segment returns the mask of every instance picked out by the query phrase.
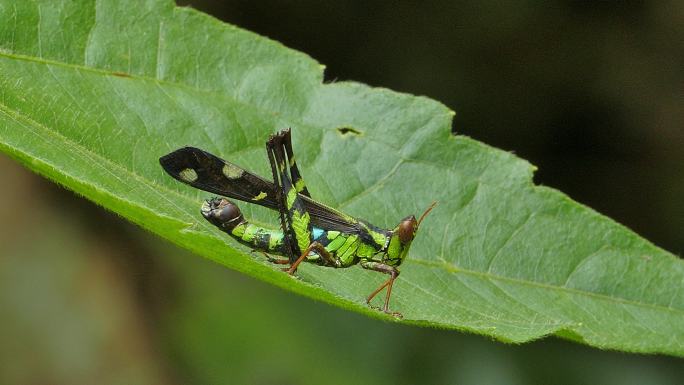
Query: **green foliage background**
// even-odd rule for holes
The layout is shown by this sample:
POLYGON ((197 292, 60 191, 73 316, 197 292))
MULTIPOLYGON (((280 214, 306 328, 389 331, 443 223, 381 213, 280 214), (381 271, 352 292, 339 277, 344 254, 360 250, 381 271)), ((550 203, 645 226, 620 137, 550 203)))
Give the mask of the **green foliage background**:
MULTIPOLYGON (((150 333, 166 342, 167 352, 160 357, 150 353, 149 346, 144 343, 133 344, 130 348, 147 355, 154 356, 150 367, 140 365, 139 372, 131 371, 130 375, 135 379, 137 374, 144 373, 150 377, 165 376, 175 377, 176 372, 165 367, 164 362, 168 359, 181 363, 174 367, 180 377, 186 375, 194 379, 202 379, 211 383, 215 376, 223 378, 230 375, 234 379, 257 379, 261 381, 280 383, 283 378, 298 382, 303 378, 316 383, 330 375, 329 366, 342 363, 346 367, 350 377, 339 376, 342 381, 356 375, 368 379, 375 375, 379 379, 393 378, 392 374, 405 373, 404 379, 417 378, 421 368, 435 368, 435 379, 466 375, 477 366, 475 361, 457 360, 453 362, 436 358, 458 356, 458 351, 441 336, 440 332, 412 332, 377 323, 368 324, 366 319, 358 324, 356 318, 348 321, 343 317, 353 317, 335 314, 326 320, 320 311, 312 313, 300 312, 295 302, 282 305, 282 297, 275 301, 255 301, 252 296, 254 290, 240 290, 238 286, 223 286, 224 275, 212 282, 210 270, 202 271, 197 275, 192 275, 192 269, 185 258, 175 266, 171 262, 166 268, 168 274, 176 277, 187 273, 193 283, 182 287, 177 295, 180 303, 171 310, 165 309, 151 316, 153 320, 166 320, 170 326, 158 333, 150 333), (304 371, 298 369, 301 361, 295 358, 309 355, 331 357, 322 364, 304 371), (379 364, 374 363, 378 356, 386 357, 385 348, 403 357, 398 362, 405 363, 410 362, 414 365, 393 364, 386 358, 379 364), (266 355, 265 362, 274 364, 264 371, 260 355, 266 355), (231 333, 223 329, 232 324, 240 333, 231 333), (434 344, 445 346, 443 351, 428 349, 434 344), (362 352, 357 351, 363 341, 371 341, 362 352), (411 333, 426 333, 415 337, 415 342, 411 345, 411 333), (246 342, 237 348, 235 342, 244 338, 246 342), (231 350, 223 346, 220 341, 229 342, 231 350), (264 314, 258 314, 266 308, 275 310, 264 314), (330 351, 320 350, 321 346, 331 346, 330 351), (208 297, 206 293, 213 290, 216 297, 208 297), (246 312, 247 316, 234 314, 236 309, 240 312, 246 312), (243 370, 232 370, 229 375, 225 371, 230 368, 243 370), (397 330, 397 334, 385 335, 393 330, 397 330), (344 350, 345 342, 349 344, 350 349, 344 350), (281 362, 283 356, 293 358, 281 362), (369 362, 367 366, 360 365, 359 362, 369 362), (235 303, 228 303, 228 299, 239 301, 235 303), (217 350, 207 351, 212 346, 217 350), (343 327, 340 323, 340 319, 345 322, 343 327), (250 304, 254 305, 255 309, 250 309, 250 304), (359 339, 351 339, 352 334, 359 339), (293 345, 302 350, 294 350, 293 345), (205 297, 206 302, 198 300, 205 297), (224 336, 223 340, 216 336, 224 336), (359 366, 362 370, 354 370, 359 366), (258 344, 251 341, 260 341, 258 344), (303 342, 308 339, 310 343, 303 342)), ((59 250, 58 246, 63 246, 66 251, 55 255, 78 255, 79 245, 61 245, 59 241, 46 239, 45 242, 17 242, 24 246, 30 243, 36 248, 38 255, 46 255, 51 251, 59 250), (40 246, 45 247, 41 253, 40 246)), ((44 296, 52 290, 41 290, 41 285, 28 285, 28 287, 15 287, 9 286, 5 293, 24 292, 28 293, 37 292, 44 296)), ((92 370, 93 366, 87 364, 82 353, 80 359, 76 351, 74 355, 63 355, 63 361, 78 368, 78 364, 92 370)), ((154 299, 168 298, 169 290, 162 290, 154 296, 149 293, 155 291, 148 288, 141 291, 152 297, 149 303, 155 303, 154 299)), ((105 317, 101 322, 106 336, 107 322, 117 325, 115 317, 105 317)), ((491 373, 499 373, 504 378, 514 376, 516 370, 506 372, 505 368, 491 373)), ((31 276, 26 282, 44 282, 49 287, 50 279, 38 280, 31 276)), ((51 233, 58 239, 68 239, 70 234, 51 233)), ((675 373, 665 368, 661 375, 665 381, 668 375, 675 373)), ((132 243, 130 239, 119 239, 117 243, 126 245, 132 243)), ((48 218, 32 218, 41 223, 51 223, 48 218)), ((68 264, 63 264, 61 273, 69 274, 68 264)), ((49 339, 39 339, 35 344, 49 344, 49 339)), ((56 369, 57 374, 70 373, 74 371, 56 369)), ((20 331, 30 327, 31 323, 22 323, 20 331)), ((98 225, 99 233, 108 233, 107 229, 98 225)), ((13 269, 6 277, 18 276, 13 269)), ((18 255, 27 254, 28 248, 23 248, 18 255)), ((57 340, 54 349, 64 348, 57 340)), ((54 256, 45 262, 62 260, 54 256)), ((6 279, 7 284, 23 281, 6 279)), ((140 260, 132 259, 129 263, 137 265, 140 260)), ((64 322, 67 328, 74 322, 64 322)), ((143 326, 139 334, 146 335, 143 326)), ((89 274, 84 277, 100 276, 95 274, 89 274)), ((73 216, 68 210, 65 217, 73 216)), ((633 365, 638 358, 631 358, 633 365)), ((72 280, 66 279, 67 287, 72 280)), ((21 216, 16 214, 9 217, 14 218, 21 216)), ((158 263, 169 264, 159 259, 158 263)), ((475 370, 481 377, 483 372, 475 370)), ((87 258, 80 261, 87 264, 87 258)), ((19 318, 24 313, 17 312, 19 318)), ((99 303, 96 298, 91 302, 99 303)), ((16 373, 25 373, 16 369, 16 373)), ((15 236, 7 239, 16 240, 15 236)), ((544 376, 537 370, 537 375, 544 376)), ((142 298, 150 299, 143 294, 142 298)), ((76 279, 79 283, 84 279, 76 279)), ((274 296, 269 293, 265 297, 274 296)), ((13 330, 10 326, 5 330, 13 330)), ((21 364, 14 367, 21 368, 21 364)), ((20 261, 25 258, 16 258, 20 261)), ((514 366, 520 368, 520 364, 514 366)), ((12 227, 21 228, 17 225, 12 227)))

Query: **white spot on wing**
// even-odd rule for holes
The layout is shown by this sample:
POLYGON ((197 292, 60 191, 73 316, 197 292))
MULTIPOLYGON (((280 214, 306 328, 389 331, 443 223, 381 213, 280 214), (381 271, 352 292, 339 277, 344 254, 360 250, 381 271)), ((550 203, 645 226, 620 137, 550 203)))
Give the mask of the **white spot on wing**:
POLYGON ((182 169, 179 173, 180 178, 187 182, 193 182, 197 180, 198 176, 195 170, 190 168, 182 169))
POLYGON ((245 171, 238 167, 231 164, 225 164, 223 168, 222 167, 222 172, 227 178, 232 179, 236 179, 241 178, 245 171))

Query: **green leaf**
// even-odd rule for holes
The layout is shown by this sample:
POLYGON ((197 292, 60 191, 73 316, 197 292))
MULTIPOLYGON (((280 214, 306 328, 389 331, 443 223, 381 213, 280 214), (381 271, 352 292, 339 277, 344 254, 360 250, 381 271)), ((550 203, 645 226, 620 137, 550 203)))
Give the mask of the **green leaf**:
MULTIPOLYGON (((348 82, 322 84, 322 66, 303 54, 190 9, 175 7, 171 0, 121 1, 52 0, 23 2, 1 0, 0 5, 0 149, 36 171, 171 241, 231 268, 307 296, 383 319, 391 318, 365 307, 364 298, 386 277, 357 268, 335 269, 306 265, 301 268, 298 280, 287 276, 204 221, 197 211, 205 195, 166 176, 158 164, 158 157, 184 145, 198 146, 266 176, 270 174, 263 144, 271 131, 292 126, 295 150, 310 190, 318 200, 384 227, 393 227, 403 216, 421 212, 434 199, 440 203, 423 225, 393 291, 392 308, 403 313, 405 323, 466 330, 517 343, 553 334, 602 348, 684 355, 684 263, 629 230, 552 189, 532 185, 533 166, 515 156, 462 136, 450 135, 451 110, 434 100, 348 82)), ((246 216, 260 223, 277 223, 273 212, 241 205, 246 216)))

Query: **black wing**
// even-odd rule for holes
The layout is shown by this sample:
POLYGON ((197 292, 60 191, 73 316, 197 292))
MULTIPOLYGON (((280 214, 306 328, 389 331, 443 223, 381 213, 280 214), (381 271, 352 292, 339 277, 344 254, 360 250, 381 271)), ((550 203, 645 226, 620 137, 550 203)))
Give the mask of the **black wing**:
MULTIPOLYGON (((278 211, 274 184, 240 167, 202 150, 192 147, 184 147, 161 157, 159 161, 161 165, 168 174, 179 181, 199 189, 205 191, 251 203, 257 204, 278 211)), ((332 208, 319 203, 306 196, 300 194, 306 210, 309 214, 313 225, 322 229, 340 231, 346 233, 359 233, 364 231, 358 220, 332 208)))
POLYGON ((239 200, 257 204, 276 210, 278 206, 275 196, 274 187, 272 183, 233 164, 225 161, 205 151, 191 147, 184 147, 161 157, 159 161, 164 170, 175 179, 199 189, 239 200))

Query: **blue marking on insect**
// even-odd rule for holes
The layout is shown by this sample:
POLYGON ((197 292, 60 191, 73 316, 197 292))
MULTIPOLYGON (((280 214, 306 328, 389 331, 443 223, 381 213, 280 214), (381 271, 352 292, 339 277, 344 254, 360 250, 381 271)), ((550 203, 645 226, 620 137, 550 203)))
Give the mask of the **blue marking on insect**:
POLYGON ((313 240, 317 240, 319 238, 324 234, 324 230, 320 228, 317 227, 313 227, 312 232, 313 240))

